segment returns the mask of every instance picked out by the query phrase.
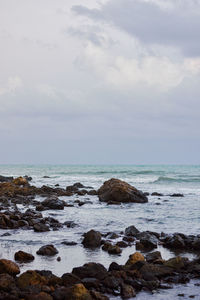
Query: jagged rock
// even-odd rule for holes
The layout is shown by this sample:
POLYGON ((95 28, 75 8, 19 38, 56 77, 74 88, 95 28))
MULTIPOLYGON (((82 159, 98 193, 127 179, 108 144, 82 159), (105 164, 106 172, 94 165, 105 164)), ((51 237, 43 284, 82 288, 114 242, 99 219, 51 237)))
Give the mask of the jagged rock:
POLYGON ((146 261, 149 263, 153 263, 159 260, 159 261, 163 259, 162 258, 160 251, 153 251, 155 252, 148 253, 146 256, 146 261))
POLYGON ((85 246, 83 247, 89 248, 93 248, 100 247, 101 245, 101 233, 97 231, 93 230, 88 231, 90 232, 85 233, 84 238, 82 242, 82 244, 85 246))
POLYGON ((19 185, 23 185, 22 186, 29 184, 28 183, 27 179, 20 176, 21 177, 15 178, 12 182, 13 184, 21 186, 19 185))
POLYGON ((139 230, 133 225, 128 227, 125 229, 125 235, 128 236, 136 236, 139 232, 139 230))
POLYGON ((145 203, 149 201, 148 200, 147 198, 143 193, 127 183, 118 179, 112 178, 104 183, 100 188, 98 191, 99 200, 105 202, 113 201, 118 203, 125 202, 145 203))

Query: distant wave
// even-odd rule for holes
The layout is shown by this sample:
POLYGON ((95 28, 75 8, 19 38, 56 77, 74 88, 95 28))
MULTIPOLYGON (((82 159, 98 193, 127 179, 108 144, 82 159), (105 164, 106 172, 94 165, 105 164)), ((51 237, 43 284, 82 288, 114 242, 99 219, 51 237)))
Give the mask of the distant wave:
POLYGON ((84 175, 103 175, 110 174, 111 176, 122 175, 134 176, 137 175, 161 175, 165 173, 166 172, 160 171, 144 170, 138 171, 124 170, 118 171, 120 170, 104 170, 100 171, 90 170, 83 171, 77 170, 79 171, 71 171, 67 172, 67 171, 62 172, 58 172, 57 175, 84 175))
POLYGON ((162 176, 160 177, 156 180, 152 182, 155 183, 185 183, 200 182, 200 177, 194 177, 190 178, 192 177, 186 178, 179 178, 163 177, 162 176))

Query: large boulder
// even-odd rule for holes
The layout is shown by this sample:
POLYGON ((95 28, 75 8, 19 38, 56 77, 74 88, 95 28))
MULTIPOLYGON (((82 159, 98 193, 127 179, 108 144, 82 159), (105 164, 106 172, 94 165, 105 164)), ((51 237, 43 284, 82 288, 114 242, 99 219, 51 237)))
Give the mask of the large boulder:
POLYGON ((82 244, 85 246, 83 247, 90 248, 96 248, 101 246, 101 233, 92 229, 88 232, 84 234, 84 238, 82 242, 82 244))
POLYGON ((47 198, 43 201, 41 203, 44 208, 45 206, 45 209, 52 209, 63 210, 65 205, 65 202, 64 201, 59 199, 59 198, 55 196, 50 196, 52 197, 47 198))
POLYGON ((36 252, 38 255, 49 256, 53 256, 57 254, 58 254, 58 250, 52 245, 47 245, 43 246, 36 252))
POLYGON ((72 273, 74 275, 82 279, 85 278, 96 278, 100 280, 104 279, 108 274, 107 270, 106 269, 102 264, 98 263, 91 263, 93 262, 85 264, 81 267, 77 267, 73 268, 72 273))
POLYGON ((19 251, 15 253, 14 257, 16 261, 23 262, 29 262, 34 260, 34 256, 32 254, 24 252, 25 251, 19 251))
POLYGON ((19 269, 18 265, 10 260, 4 259, 0 259, 0 274, 5 273, 9 274, 10 275, 14 276, 20 273, 20 269, 19 269))
POLYGON ((136 203, 144 203, 148 202, 148 198, 145 195, 145 194, 138 190, 134 187, 127 183, 118 179, 112 178, 104 183, 100 188, 98 191, 98 196, 100 201, 104 202, 129 203, 131 202, 136 203))

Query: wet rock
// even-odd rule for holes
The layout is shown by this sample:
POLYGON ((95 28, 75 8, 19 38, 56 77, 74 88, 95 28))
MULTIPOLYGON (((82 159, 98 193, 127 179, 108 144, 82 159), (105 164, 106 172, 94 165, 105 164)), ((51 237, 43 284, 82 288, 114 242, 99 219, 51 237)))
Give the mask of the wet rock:
POLYGON ((139 252, 135 252, 134 254, 130 255, 128 261, 126 262, 126 266, 129 266, 134 264, 139 261, 145 261, 145 259, 143 255, 139 252))
POLYGON ((121 248, 125 248, 129 246, 126 242, 122 241, 120 241, 115 244, 121 248))
POLYGON ((91 190, 86 193, 89 195, 97 195, 97 191, 95 190, 91 190))
POLYGON ((173 193, 175 194, 171 194, 170 197, 184 197, 184 195, 180 193, 173 193))
POLYGON ((185 244, 184 240, 179 234, 175 234, 171 237, 166 238, 165 243, 164 241, 164 246, 171 249, 184 249, 186 247, 185 244))
POLYGON ((58 250, 52 245, 44 245, 46 246, 42 246, 36 253, 39 255, 49 256, 53 256, 57 254, 58 252, 58 250))
POLYGON ((115 239, 119 238, 119 235, 114 232, 109 232, 109 234, 108 232, 106 236, 107 238, 108 239, 115 239))
POLYGON ((69 300, 93 300, 91 295, 89 291, 85 288, 83 284, 79 283, 81 284, 75 284, 74 286, 67 288, 66 298, 64 299, 69 300))
POLYGON ((51 209, 63 210, 65 205, 65 202, 64 201, 59 199, 56 197, 50 197, 41 202, 41 205, 46 208, 51 209))
POLYGON ((101 245, 101 233, 97 231, 93 230, 88 231, 90 232, 85 233, 84 238, 82 242, 82 244, 85 246, 83 247, 89 248, 93 248, 100 247, 101 245))
POLYGON ((109 272, 112 271, 119 271, 123 270, 123 267, 115 262, 112 262, 109 267, 109 272))
POLYGON ((165 263, 164 261, 164 266, 177 270, 178 270, 182 269, 186 267, 188 263, 188 258, 184 257, 177 256, 177 257, 172 258, 168 260, 165 263))
POLYGON ((107 250, 109 254, 118 255, 122 253, 122 251, 118 245, 111 245, 107 248, 109 249, 107 250))
POLYGON ((50 231, 49 226, 45 224, 39 223, 38 223, 34 225, 33 228, 35 232, 45 232, 50 231))
POLYGON ((124 238, 123 236, 123 241, 130 242, 128 243, 133 243, 135 240, 135 238, 130 236, 125 236, 124 238))
POLYGON ((17 284, 20 289, 25 289, 30 287, 31 286, 40 286, 40 287, 47 284, 47 280, 45 278, 35 271, 30 270, 23 273, 19 276, 17 280, 17 284))
POLYGON ((15 281, 13 277, 5 273, 1 274, 0 275, 0 290, 6 291, 10 291, 11 289, 15 287, 15 281))
POLYGON ((82 279, 85 278, 96 278, 100 280, 104 279, 108 274, 107 270, 105 268, 102 264, 96 263, 89 263, 85 264, 81 267, 77 267, 72 270, 72 274, 82 279))
POLYGON ((9 176, 8 178, 8 176, 4 176, 0 175, 0 182, 11 182, 14 178, 9 176))
POLYGON ((131 285, 123 284, 122 283, 121 290, 121 295, 122 299, 128 299, 134 297, 136 297, 136 294, 134 289, 131 285))
POLYGON ((162 260, 162 257, 160 251, 153 251, 155 252, 148 253, 146 256, 146 260, 148 263, 152 263, 162 260))
POLYGON ((47 179, 51 177, 48 176, 46 175, 41 178, 43 178, 47 179))
POLYGON ((143 193, 127 183, 118 179, 112 178, 104 183, 98 191, 99 200, 103 202, 114 201, 119 203, 128 202, 142 203, 149 202, 147 198, 143 193))
POLYGON ((4 259, 0 259, 0 274, 5 273, 9 274, 10 275, 14 276, 20 273, 20 269, 19 269, 18 265, 10 260, 4 259))
POLYGON ((20 185, 18 186, 22 185, 23 186, 28 184, 28 183, 27 179, 20 176, 20 177, 13 179, 12 183, 16 185, 20 185))
POLYGON ((138 233, 137 238, 140 239, 140 244, 136 243, 136 249, 138 250, 142 250, 141 247, 141 246, 145 249, 152 249, 157 248, 157 246, 158 242, 159 242, 157 237, 153 234, 151 234, 148 232, 143 232, 139 234, 138 233), (137 246, 139 245, 140 247, 137 246))
POLYGON ((77 245, 77 243, 73 241, 64 241, 60 244, 63 244, 67 246, 73 246, 77 245))
POLYGON ((23 251, 19 251, 15 253, 14 257, 16 261, 23 262, 29 262, 34 260, 34 256, 31 254, 27 253, 23 251))
POLYGON ((160 197, 164 195, 162 193, 154 192, 150 195, 155 196, 157 196, 160 197))
POLYGON ((68 287, 81 282, 81 279, 77 276, 73 274, 69 273, 64 273, 66 274, 63 274, 61 278, 62 278, 62 285, 65 285, 63 286, 68 287))
POLYGON ((28 296, 28 300, 53 300, 53 297, 47 293, 45 292, 41 292, 39 293, 34 295, 30 295, 28 296))
POLYGON ((90 293, 92 297, 93 300, 109 300, 109 298, 107 296, 103 295, 100 293, 96 291, 92 290, 91 292, 90 290, 90 293))
POLYGON ((65 225, 69 228, 73 228, 77 226, 77 224, 72 221, 66 221, 62 224, 65 225))
POLYGON ((128 236, 136 236, 139 232, 139 230, 133 225, 128 227, 125 229, 125 235, 128 236))

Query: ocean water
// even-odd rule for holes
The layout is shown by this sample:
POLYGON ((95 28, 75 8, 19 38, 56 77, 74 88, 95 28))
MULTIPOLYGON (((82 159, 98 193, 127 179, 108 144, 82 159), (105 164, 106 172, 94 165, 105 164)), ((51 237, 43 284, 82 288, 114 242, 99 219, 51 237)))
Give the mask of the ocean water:
MULTIPOLYGON (((78 225, 73 228, 64 228, 57 231, 52 231, 45 233, 36 233, 32 231, 21 230, 6 230, 12 234, 6 237, 0 237, 1 244, 0 249, 0 257, 13 259, 15 252, 19 250, 27 251, 33 254, 36 258, 32 263, 20 265, 22 271, 29 269, 47 269, 51 270, 58 275, 71 271, 73 267, 82 265, 87 262, 94 261, 101 263, 108 267, 111 262, 115 261, 121 264, 126 262, 129 255, 135 251, 134 246, 124 249, 120 256, 113 256, 99 249, 91 251, 82 247, 81 243, 83 233, 91 229, 98 230, 103 233, 114 231, 119 233, 129 226, 134 225, 141 231, 148 230, 168 233, 181 232, 187 234, 200 234, 200 166, 182 165, 177 166, 173 165, 114 165, 110 166, 70 165, 0 165, 0 174, 7 176, 22 176, 27 175, 33 178, 31 184, 38 186, 46 185, 53 186, 58 183, 61 187, 65 187, 79 181, 86 186, 91 186, 96 189, 100 188, 104 181, 114 177, 125 181, 144 192, 158 192, 165 195, 161 197, 155 196, 148 196, 149 202, 144 204, 126 204, 109 206, 104 203, 100 203, 97 196, 86 196, 59 197, 69 203, 74 203, 75 199, 91 201, 80 208, 77 204, 73 207, 67 207, 62 211, 47 211, 43 212, 44 216, 52 216, 61 222, 68 221, 73 221, 78 225), (36 252, 41 246, 50 243, 54 244, 59 251, 59 256, 61 256, 61 262, 58 262, 55 257, 51 258, 46 258, 35 255, 36 252), (76 246, 66 246, 61 243, 64 241, 74 241, 79 244, 76 246), (179 198, 169 196, 174 193, 181 193, 185 196, 179 198), (47 175, 51 178, 42 178, 47 175)), ((172 292, 170 291, 163 291, 152 296, 148 295, 149 299, 172 299, 172 292)), ((160 247, 163 257, 166 259, 176 254, 160 247)), ((197 294, 199 287, 191 288, 191 284, 185 287, 186 291, 192 290, 197 294)), ((147 299, 146 296, 137 295, 137 299, 147 299)), ((192 253, 180 253, 189 257, 193 257, 192 253)), ((24 212, 28 207, 18 206, 24 212)), ((7 231, 0 230, 0 236, 7 231)), ((37 197, 38 201, 43 198, 37 197)), ((181 289, 185 289, 182 285, 181 289)), ((174 295, 173 299, 177 299, 174 295)), ((173 292, 178 288, 176 287, 173 292)))

